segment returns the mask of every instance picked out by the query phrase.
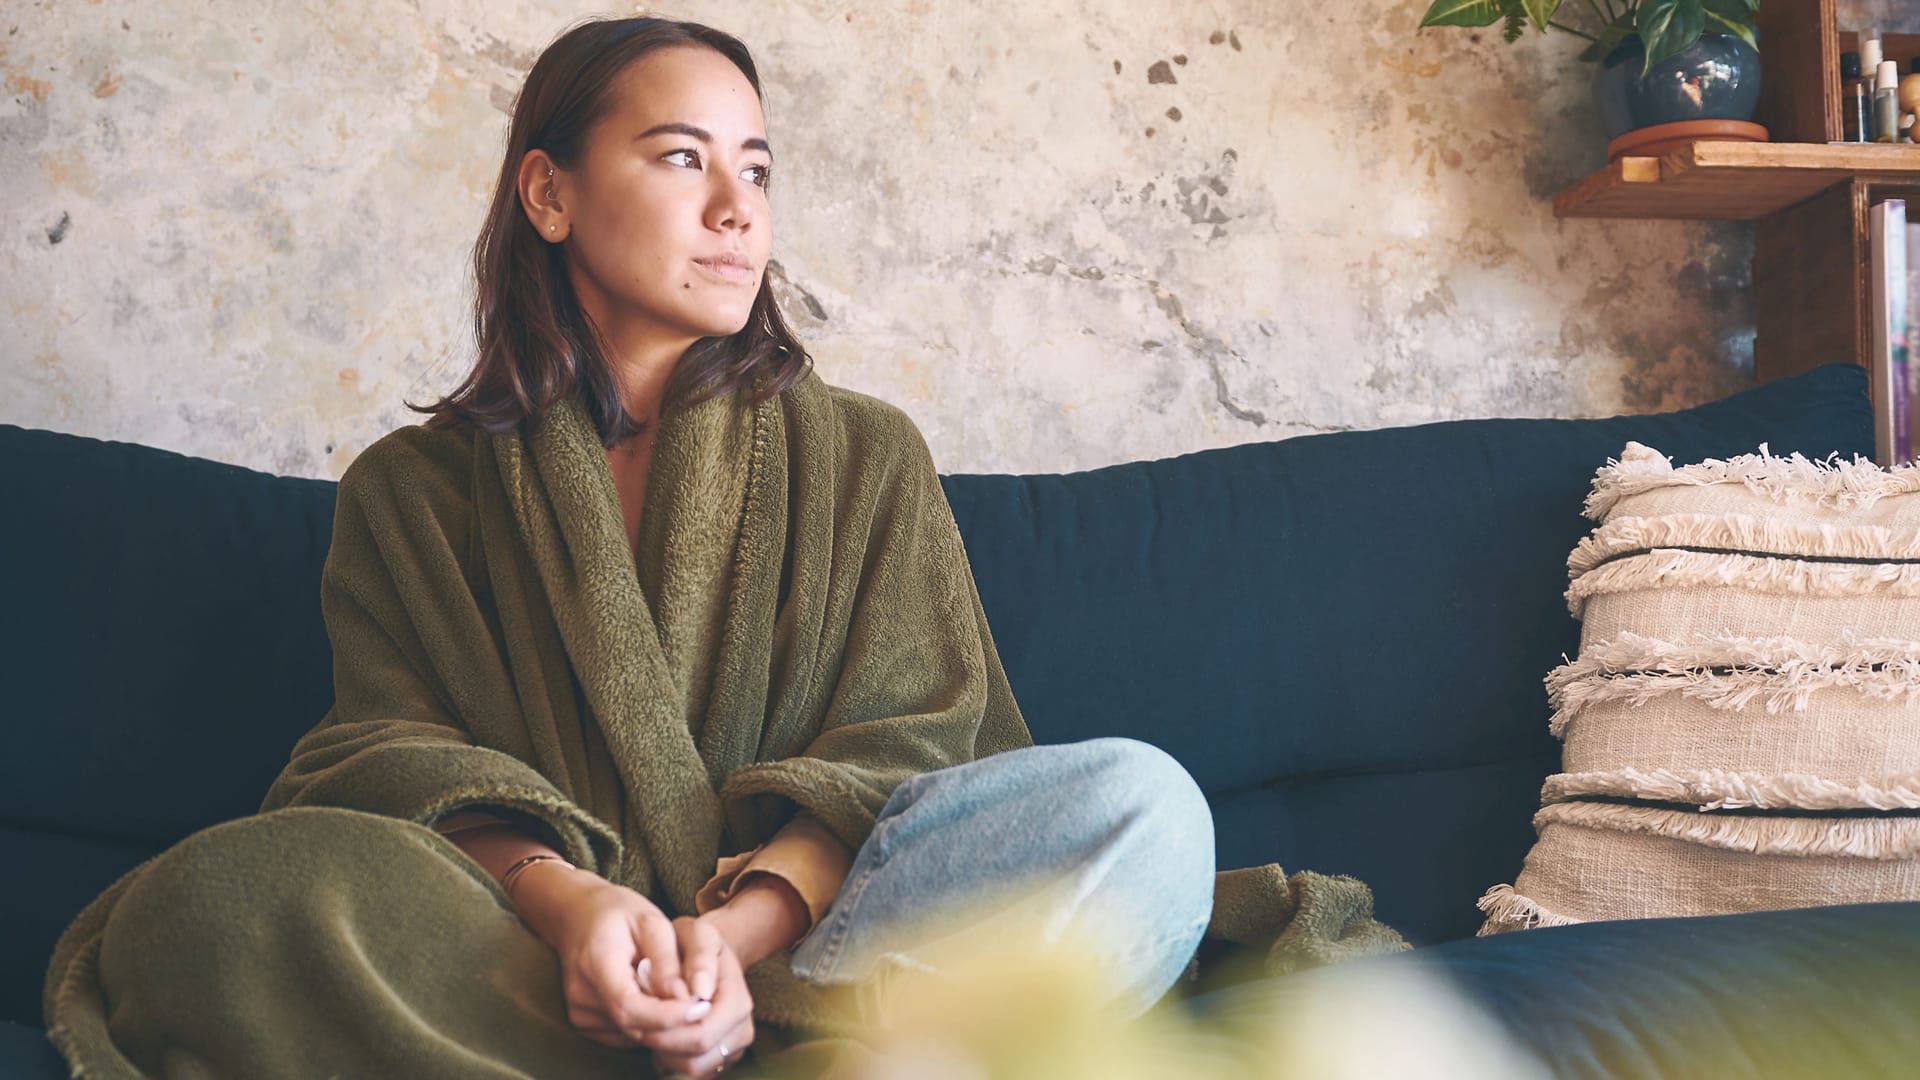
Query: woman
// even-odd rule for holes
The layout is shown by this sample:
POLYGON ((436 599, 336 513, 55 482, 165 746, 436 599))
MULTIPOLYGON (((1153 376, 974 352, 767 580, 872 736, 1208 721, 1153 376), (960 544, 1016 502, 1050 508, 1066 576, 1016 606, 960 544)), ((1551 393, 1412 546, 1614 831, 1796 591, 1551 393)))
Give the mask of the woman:
POLYGON ((616 1076, 719 1073, 745 1056, 764 1023, 800 1034, 831 1030, 826 988, 869 985, 892 966, 940 967, 939 938, 992 919, 1050 941, 1071 929, 1100 934, 1123 1006, 1140 1011, 1173 985, 1207 927, 1213 894, 1211 818, 1190 777, 1164 753, 1125 739, 1033 748, 1001 668, 925 441, 899 409, 819 382, 769 290, 771 149, 752 59, 736 39, 699 25, 640 18, 589 22, 564 34, 539 57, 517 101, 494 203, 476 251, 479 361, 462 386, 365 451, 343 477, 321 597, 335 656, 336 704, 299 744, 257 816, 199 832, 114 885, 63 937, 48 984, 49 1033, 85 1075, 616 1076))

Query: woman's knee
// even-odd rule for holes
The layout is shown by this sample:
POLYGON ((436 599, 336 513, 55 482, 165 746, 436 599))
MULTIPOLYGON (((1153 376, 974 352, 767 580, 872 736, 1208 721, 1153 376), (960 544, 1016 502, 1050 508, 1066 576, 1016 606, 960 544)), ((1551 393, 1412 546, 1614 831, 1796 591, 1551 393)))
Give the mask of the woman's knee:
POLYGON ((1092 765, 1086 781, 1101 791, 1123 813, 1148 817, 1170 843, 1201 845, 1212 859, 1213 827, 1210 806, 1192 776, 1166 751, 1140 740, 1112 737, 1074 744, 1092 765))
POLYGON ((1212 817, 1206 799, 1189 773, 1168 753, 1141 740, 1105 738, 1061 746, 1060 766, 1071 790, 1067 793, 1094 841, 1090 861, 1103 867, 1101 889, 1085 916, 1106 928, 1105 940, 1127 943, 1113 958, 1123 969, 1131 1003, 1143 1009, 1173 984, 1197 945, 1212 912, 1215 858, 1212 817))
POLYGON ((149 862, 116 905, 116 916, 135 910, 152 918, 196 920, 203 912, 225 908, 238 896, 250 897, 254 903, 273 903, 278 892, 295 885, 288 871, 309 831, 307 818, 315 811, 299 808, 231 820, 190 834, 149 862))
POLYGON ((369 867, 382 866, 403 881, 424 863, 438 838, 395 819, 337 808, 295 807, 224 822, 192 834, 146 864, 119 899, 102 932, 103 976, 117 957, 136 967, 167 963, 172 958, 238 949, 248 942, 264 944, 297 935, 297 927, 325 908, 337 909, 355 881, 365 879, 369 867))

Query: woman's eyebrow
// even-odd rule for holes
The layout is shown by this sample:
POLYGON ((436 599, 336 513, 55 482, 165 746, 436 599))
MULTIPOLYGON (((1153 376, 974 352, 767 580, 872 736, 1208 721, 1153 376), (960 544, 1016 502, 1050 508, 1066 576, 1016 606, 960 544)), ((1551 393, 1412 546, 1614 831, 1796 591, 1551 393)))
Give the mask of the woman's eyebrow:
MULTIPOLYGON (((635 141, 660 134, 680 134, 692 137, 711 146, 713 140, 711 133, 695 125, 679 122, 670 122, 657 125, 637 135, 635 141)), ((756 150, 771 153, 770 147, 766 139, 757 137, 745 140, 741 145, 743 150, 756 150)))

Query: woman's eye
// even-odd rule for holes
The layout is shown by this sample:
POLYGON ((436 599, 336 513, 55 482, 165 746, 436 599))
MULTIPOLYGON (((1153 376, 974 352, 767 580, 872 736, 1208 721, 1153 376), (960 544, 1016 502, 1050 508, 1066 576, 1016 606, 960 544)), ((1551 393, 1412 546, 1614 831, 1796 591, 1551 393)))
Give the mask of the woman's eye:
POLYGON ((688 149, 683 149, 670 152, 664 156, 664 160, 670 160, 681 157, 689 157, 693 159, 695 163, 693 167, 697 167, 698 153, 696 150, 688 149))
POLYGON ((761 188, 765 188, 770 184, 771 170, 770 166, 758 165, 750 167, 748 171, 753 177, 752 182, 761 188))

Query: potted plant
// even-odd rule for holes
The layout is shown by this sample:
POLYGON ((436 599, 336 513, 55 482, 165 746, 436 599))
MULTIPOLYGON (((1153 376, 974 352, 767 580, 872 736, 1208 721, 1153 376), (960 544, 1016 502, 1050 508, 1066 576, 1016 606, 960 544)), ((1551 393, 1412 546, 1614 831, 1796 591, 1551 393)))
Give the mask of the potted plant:
POLYGON ((1544 34, 1550 27, 1588 40, 1580 59, 1599 63, 1593 83, 1598 107, 1610 140, 1610 158, 1627 152, 1662 153, 1672 145, 1698 138, 1767 139, 1765 129, 1749 122, 1760 97, 1760 69, 1755 21, 1759 0, 1582 0, 1580 8, 1557 0, 1433 0, 1420 25, 1482 27, 1503 21, 1505 41, 1517 41, 1530 23, 1544 34))

